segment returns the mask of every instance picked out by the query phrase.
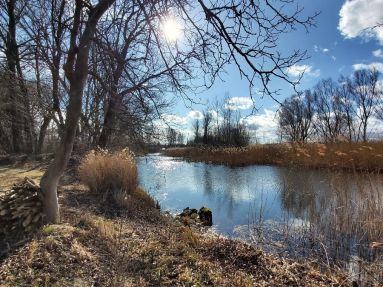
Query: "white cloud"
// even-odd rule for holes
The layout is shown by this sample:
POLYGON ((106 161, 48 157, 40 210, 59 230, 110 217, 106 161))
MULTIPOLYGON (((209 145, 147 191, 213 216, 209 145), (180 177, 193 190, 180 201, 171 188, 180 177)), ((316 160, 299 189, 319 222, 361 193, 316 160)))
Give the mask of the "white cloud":
POLYGON ((314 45, 314 51, 316 52, 320 52, 320 51, 324 53, 326 53, 330 51, 328 48, 323 48, 317 45, 314 45))
POLYGON ((235 110, 244 110, 252 108, 254 103, 253 104, 253 100, 249 97, 231 97, 226 101, 225 106, 226 109, 235 110))
POLYGON ((194 110, 189 112, 188 111, 187 117, 194 120, 199 119, 197 120, 203 119, 203 115, 200 111, 194 110))
POLYGON ((271 142, 277 140, 277 129, 278 125, 277 122, 277 118, 274 111, 265 108, 263 113, 246 117, 241 119, 241 122, 247 126, 249 130, 256 134, 257 140, 264 142, 271 142))
POLYGON ((297 77, 304 73, 305 72, 310 72, 312 69, 312 67, 308 65, 294 65, 288 68, 287 69, 287 73, 291 76, 297 77))
POLYGON ((373 51, 373 56, 380 58, 383 58, 383 50, 382 49, 378 49, 378 50, 373 51))
POLYGON ((218 114, 217 111, 211 110, 209 112, 210 116, 211 114, 213 125, 215 125, 216 127, 217 123, 219 124, 222 123, 223 119, 223 117, 218 114))
POLYGON ((188 122, 187 118, 186 117, 182 117, 172 114, 163 114, 162 113, 161 118, 165 123, 170 125, 171 126, 175 125, 176 126, 182 126, 187 124, 188 122))
POLYGON ((336 57, 332 55, 331 58, 334 62, 335 62, 337 58, 336 57))
POLYGON ((297 65, 297 64, 290 67, 286 69, 287 74, 293 77, 298 77, 302 75, 303 74, 307 76, 315 77, 319 77, 320 75, 320 71, 319 69, 315 70, 313 70, 313 67, 309 65, 297 65))
POLYGON ((371 70, 374 69, 378 71, 383 73, 383 63, 378 62, 374 62, 374 63, 367 64, 363 64, 359 63, 360 64, 354 64, 353 67, 354 70, 358 70, 367 69, 371 70))
POLYGON ((380 41, 381 44, 383 44, 383 27, 376 27, 375 29, 371 29, 377 25, 382 23, 383 15, 383 0, 346 0, 341 9, 339 13, 340 19, 339 23, 338 28, 343 36, 350 39, 358 37, 362 37, 366 39, 375 38, 380 41))

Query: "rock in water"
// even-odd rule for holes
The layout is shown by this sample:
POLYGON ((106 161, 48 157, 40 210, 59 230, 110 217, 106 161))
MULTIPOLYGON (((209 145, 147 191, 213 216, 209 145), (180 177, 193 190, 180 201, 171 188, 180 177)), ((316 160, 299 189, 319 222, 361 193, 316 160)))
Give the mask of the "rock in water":
POLYGON ((199 225, 197 224, 202 224, 206 226, 212 226, 212 212, 209 208, 205 207, 203 207, 198 211, 197 209, 186 207, 183 211, 183 212, 178 215, 177 214, 177 218, 181 219, 184 223, 186 225, 193 223, 199 225))
POLYGON ((188 206, 187 209, 186 207, 180 215, 182 217, 194 217, 198 215, 198 213, 197 209, 190 209, 188 206))
POLYGON ((204 225, 208 226, 212 226, 213 222, 212 221, 212 212, 209 208, 205 207, 203 207, 199 210, 198 214, 200 219, 204 225))

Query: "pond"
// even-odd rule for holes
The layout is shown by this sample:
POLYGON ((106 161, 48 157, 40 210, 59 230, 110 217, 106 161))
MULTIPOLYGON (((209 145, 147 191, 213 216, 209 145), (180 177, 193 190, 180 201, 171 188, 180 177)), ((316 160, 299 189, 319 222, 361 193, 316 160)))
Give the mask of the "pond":
POLYGON ((266 250, 295 257, 308 256, 319 256, 329 264, 340 261, 349 262, 351 258, 360 258, 370 261, 376 260, 382 253, 380 248, 370 248, 374 241, 383 241, 383 176, 378 174, 367 174, 318 170, 307 170, 273 166, 259 165, 233 168, 228 166, 191 162, 157 154, 152 154, 138 159, 140 185, 159 201, 163 210, 167 210, 176 215, 187 207, 200 209, 203 205, 213 210, 213 230, 217 233, 231 237, 240 238, 261 245, 266 250))

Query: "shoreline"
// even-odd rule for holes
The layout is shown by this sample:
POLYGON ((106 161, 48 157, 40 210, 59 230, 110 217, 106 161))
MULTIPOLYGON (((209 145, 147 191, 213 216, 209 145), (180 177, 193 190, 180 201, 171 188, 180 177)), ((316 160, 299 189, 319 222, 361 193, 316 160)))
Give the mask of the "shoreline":
POLYGON ((308 144, 304 145, 290 144, 272 144, 252 145, 244 147, 211 147, 205 146, 169 148, 161 152, 163 155, 181 158, 192 161, 226 165, 236 167, 240 167, 254 165, 271 165, 301 168, 338 170, 344 170, 362 172, 370 172, 381 173, 383 170, 383 142, 370 142, 372 143, 343 144, 308 144))
POLYGON ((269 254, 239 240, 208 236, 197 229, 183 224, 152 207, 138 208, 133 198, 132 206, 128 206, 127 210, 105 213, 105 208, 97 197, 77 182, 72 181, 61 185, 60 201, 62 209, 62 220, 60 224, 44 226, 19 248, 11 252, 0 264, 0 286, 64 286, 101 284, 101 286, 182 286, 189 285, 214 286, 347 286, 349 282, 347 275, 336 269, 324 271, 311 262, 293 260, 269 254), (90 270, 97 270, 96 274, 90 270))

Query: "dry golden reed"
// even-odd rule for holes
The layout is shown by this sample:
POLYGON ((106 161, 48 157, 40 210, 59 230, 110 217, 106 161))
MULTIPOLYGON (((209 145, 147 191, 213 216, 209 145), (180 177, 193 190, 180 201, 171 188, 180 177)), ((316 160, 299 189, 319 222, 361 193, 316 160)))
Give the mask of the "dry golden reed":
POLYGON ((121 194, 128 194, 134 192, 137 188, 137 169, 134 155, 128 148, 121 151, 112 152, 100 149, 96 151, 92 151, 84 158, 79 167, 79 174, 82 181, 85 184, 93 191, 104 194, 107 198, 110 194, 114 197, 121 197, 121 194))
POLYGON ((313 168, 322 168, 345 169, 368 171, 379 171, 383 170, 383 141, 360 143, 347 143, 319 144, 315 143, 302 145, 289 143, 281 144, 261 144, 238 148, 232 147, 198 147, 172 148, 165 151, 165 155, 176 157, 183 157, 195 161, 200 161, 237 166, 243 166, 255 164, 271 164, 287 166, 299 166, 313 168))

